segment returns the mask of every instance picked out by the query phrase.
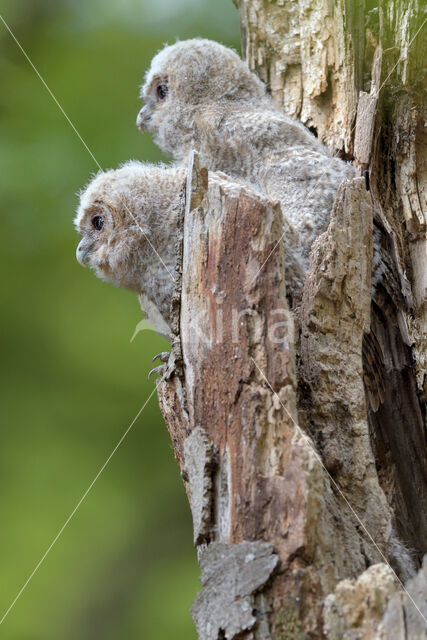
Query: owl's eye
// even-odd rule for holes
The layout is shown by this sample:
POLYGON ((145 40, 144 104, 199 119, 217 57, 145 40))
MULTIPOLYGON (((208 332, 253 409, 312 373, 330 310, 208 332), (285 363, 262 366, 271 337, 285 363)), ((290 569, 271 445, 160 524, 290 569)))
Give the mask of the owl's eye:
POLYGON ((168 86, 165 84, 161 84, 157 86, 156 90, 157 96, 157 100, 161 102, 165 100, 167 96, 168 92, 168 86))
POLYGON ((95 230, 100 231, 101 231, 104 225, 104 217, 101 215, 94 215, 91 221, 93 226, 95 230))

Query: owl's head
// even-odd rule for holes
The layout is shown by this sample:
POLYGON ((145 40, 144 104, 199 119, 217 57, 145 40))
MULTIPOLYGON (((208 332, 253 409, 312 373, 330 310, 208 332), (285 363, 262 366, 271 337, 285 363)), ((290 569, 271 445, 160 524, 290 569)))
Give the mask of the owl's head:
POLYGON ((209 104, 228 103, 258 103, 266 97, 265 86, 240 58, 236 52, 216 42, 204 39, 191 39, 163 48, 153 59, 141 90, 141 97, 145 103, 137 118, 137 126, 141 131, 146 130, 155 134, 158 144, 177 158, 179 153, 175 152, 173 138, 186 128, 190 137, 194 113, 209 104))
POLYGON ((140 292, 147 288, 147 282, 163 269, 167 259, 167 243, 158 231, 166 224, 171 223, 179 202, 180 186, 183 179, 183 172, 176 169, 162 167, 132 161, 127 163, 118 169, 98 173, 80 193, 80 201, 75 220, 75 225, 82 238, 76 250, 76 257, 80 264, 91 267, 99 277, 120 287, 140 292))

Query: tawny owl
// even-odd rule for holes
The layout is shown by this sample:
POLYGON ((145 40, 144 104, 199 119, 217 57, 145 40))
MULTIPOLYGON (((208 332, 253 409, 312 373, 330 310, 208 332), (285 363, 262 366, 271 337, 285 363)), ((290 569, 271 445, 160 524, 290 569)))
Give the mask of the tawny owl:
POLYGON ((310 248, 314 239, 325 230, 338 187, 343 180, 355 176, 354 168, 340 159, 332 157, 327 150, 304 125, 274 107, 264 85, 235 52, 218 43, 203 39, 192 39, 167 46, 155 56, 147 73, 141 93, 145 105, 138 114, 137 127, 152 132, 157 144, 175 159, 184 163, 190 151, 194 149, 200 153, 202 165, 211 170, 220 170, 230 176, 244 179, 269 197, 280 200, 283 216, 297 230, 299 245, 293 247, 293 260, 300 264, 302 275, 308 270, 310 248))
POLYGON ((170 305, 174 286, 176 219, 182 200, 186 170, 131 161, 116 170, 98 173, 80 194, 80 202, 74 224, 82 237, 75 253, 80 264, 90 266, 99 277, 120 287, 132 290, 140 294, 141 307, 158 332, 170 338, 170 305))

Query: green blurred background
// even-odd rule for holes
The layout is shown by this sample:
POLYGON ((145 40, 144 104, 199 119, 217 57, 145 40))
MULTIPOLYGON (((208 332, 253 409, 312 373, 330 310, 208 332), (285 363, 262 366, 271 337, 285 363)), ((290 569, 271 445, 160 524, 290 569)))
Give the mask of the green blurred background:
MULTIPOLYGON (((78 192, 97 167, 0 21, 0 176, 2 308, 0 490, 1 525, 0 530, 0 619, 154 387, 154 380, 146 382, 152 356, 168 345, 152 332, 142 332, 129 342, 141 314, 136 296, 101 282, 77 264, 74 254, 78 238, 72 223, 78 192)), ((188 608, 200 588, 187 501, 155 394, 0 628, 0 637, 12 640, 94 640, 100 639, 189 640, 197 638, 188 608)), ((140 135, 134 125, 139 106, 138 87, 152 56, 164 43, 195 36, 210 37, 239 49, 238 13, 231 0, 1 0, 0 12, 103 168, 111 168, 130 158, 153 160, 163 159, 148 134, 140 135)))

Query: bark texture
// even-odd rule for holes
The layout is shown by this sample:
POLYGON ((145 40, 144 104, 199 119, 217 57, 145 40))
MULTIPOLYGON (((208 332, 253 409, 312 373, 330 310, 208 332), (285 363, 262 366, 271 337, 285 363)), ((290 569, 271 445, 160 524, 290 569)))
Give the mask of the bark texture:
POLYGON ((416 563, 427 550, 426 438, 421 395, 426 392, 425 357, 426 302, 425 185, 427 178, 421 74, 423 31, 421 10, 416 1, 391 0, 378 6, 363 1, 239 0, 243 49, 249 64, 269 85, 276 103, 309 126, 332 151, 354 162, 366 175, 340 187, 328 229, 315 243, 300 306, 291 313, 287 305, 280 209, 278 205, 225 178, 220 184, 193 157, 190 163, 177 254, 174 336, 168 377, 158 383, 158 395, 192 510, 195 543, 201 568, 202 589, 191 607, 200 639, 278 640, 312 638, 425 638, 426 565, 409 585, 410 597, 403 593, 388 560, 404 579, 410 574, 411 557, 399 540, 410 546, 416 563), (388 271, 373 300, 371 289, 372 236, 382 249, 388 271))
MULTIPOLYGON (((362 352, 361 347, 364 334, 370 330, 372 234, 372 207, 363 178, 358 178, 348 186, 342 186, 337 196, 328 231, 317 239, 312 249, 310 270, 305 283, 302 304, 299 313, 301 327, 300 348, 299 416, 314 439, 326 468, 336 481, 363 522, 369 524, 369 532, 383 551, 390 535, 391 514, 384 494, 380 487, 371 448, 363 379, 362 352)), ((354 519, 354 515, 349 511, 348 516, 354 519)))
POLYGON ((241 16, 242 51, 249 65, 269 86, 276 104, 304 122, 334 153, 353 160, 363 168, 371 167, 371 183, 376 205, 381 210, 396 238, 396 250, 402 274, 407 274, 411 282, 414 299, 416 323, 411 323, 412 336, 417 346, 419 386, 425 385, 427 259, 425 245, 426 221, 426 189, 427 175, 426 156, 427 138, 424 125, 426 118, 425 91, 426 11, 417 0, 385 0, 374 2, 338 0, 332 4, 327 0, 285 2, 281 0, 235 0, 241 16), (359 133, 355 142, 356 115, 359 120, 359 133))
MULTIPOLYGON (((286 303, 281 218, 278 206, 230 180, 210 182, 208 172, 198 166, 196 157, 189 168, 177 283, 176 338, 170 359, 175 373, 158 384, 158 394, 191 505, 203 587, 191 608, 200 638, 286 638, 290 628, 295 637, 321 637, 323 626, 339 624, 325 606, 326 598, 345 579, 356 580, 368 565, 387 558, 391 529, 391 512, 377 478, 369 437, 363 381, 361 348, 363 332, 369 324, 371 251, 372 209, 363 178, 342 186, 333 209, 329 230, 316 242, 299 318, 302 325, 300 355, 306 377, 304 396, 312 400, 299 411, 307 432, 302 430, 298 416, 294 318, 286 303), (329 331, 324 318, 330 318, 329 331)), ((398 587, 391 588, 386 566, 382 564, 370 577, 384 602, 398 587)))

